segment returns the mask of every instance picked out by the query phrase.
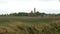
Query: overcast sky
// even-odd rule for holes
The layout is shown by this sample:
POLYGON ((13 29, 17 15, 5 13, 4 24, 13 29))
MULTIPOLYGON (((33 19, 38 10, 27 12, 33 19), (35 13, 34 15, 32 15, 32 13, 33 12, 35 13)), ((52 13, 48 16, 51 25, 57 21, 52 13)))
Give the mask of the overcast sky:
POLYGON ((0 14, 12 13, 17 12, 29 12, 35 8, 38 9, 36 10, 40 12, 51 13, 60 13, 60 4, 59 0, 0 0, 0 14))

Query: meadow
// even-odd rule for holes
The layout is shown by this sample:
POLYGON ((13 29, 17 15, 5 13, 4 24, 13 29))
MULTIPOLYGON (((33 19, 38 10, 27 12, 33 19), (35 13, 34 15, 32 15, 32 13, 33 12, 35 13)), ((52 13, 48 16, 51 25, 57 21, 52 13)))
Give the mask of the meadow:
POLYGON ((60 34, 60 17, 39 17, 41 16, 37 17, 24 17, 12 16, 0 16, 0 34, 60 34))

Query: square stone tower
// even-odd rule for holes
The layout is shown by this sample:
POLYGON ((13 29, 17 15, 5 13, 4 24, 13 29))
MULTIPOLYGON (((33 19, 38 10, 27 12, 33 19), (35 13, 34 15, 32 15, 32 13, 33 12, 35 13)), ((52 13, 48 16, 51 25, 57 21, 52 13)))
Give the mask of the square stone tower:
POLYGON ((34 8, 34 13, 36 13, 36 8, 34 8))

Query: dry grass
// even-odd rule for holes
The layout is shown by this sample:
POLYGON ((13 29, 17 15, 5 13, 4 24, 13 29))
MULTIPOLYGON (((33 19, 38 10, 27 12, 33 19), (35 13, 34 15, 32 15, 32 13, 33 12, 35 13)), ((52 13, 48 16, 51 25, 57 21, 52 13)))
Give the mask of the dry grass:
POLYGON ((21 17, 21 18, 17 18, 15 17, 15 18, 9 17, 9 18, 5 17, 4 18, 2 17, 0 18, 0 34, 60 34, 60 19, 59 18, 54 18, 52 19, 52 18, 44 18, 43 20, 42 18, 36 18, 35 16, 33 19, 29 17, 29 18, 26 19, 26 18, 25 19, 21 17), (28 22, 28 23, 23 23, 23 22, 28 22), (34 24, 32 24, 33 22, 36 22, 34 24), (45 22, 45 23, 41 23, 41 22, 45 22), (30 23, 30 20, 32 23, 30 23), (6 21, 8 24, 6 24, 6 21), (47 21, 45 22, 46 19, 47 21), (50 22, 48 23, 48 21, 50 22), (37 22, 39 22, 38 24, 37 22), (50 20, 52 20, 50 21, 50 20), (40 20, 41 20, 41 21, 40 20), (3 21, 4 21, 4 22, 3 21), (46 22, 47 22, 47 23, 46 22), (1 24, 2 23, 2 24, 1 24), (4 24, 3 23, 4 23, 4 24))
POLYGON ((0 34, 59 34, 60 29, 59 24, 58 22, 55 26, 55 24, 43 24, 39 25, 41 24, 29 25, 25 24, 15 25, 11 24, 7 26, 0 26, 0 34))

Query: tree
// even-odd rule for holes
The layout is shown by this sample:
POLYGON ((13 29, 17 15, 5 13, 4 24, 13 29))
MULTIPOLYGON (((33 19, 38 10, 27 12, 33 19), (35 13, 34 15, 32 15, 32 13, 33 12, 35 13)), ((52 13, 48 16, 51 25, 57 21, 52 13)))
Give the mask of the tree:
POLYGON ((35 16, 39 16, 40 14, 38 10, 35 14, 35 16))
POLYGON ((33 12, 32 10, 29 14, 29 16, 33 16, 33 12))

